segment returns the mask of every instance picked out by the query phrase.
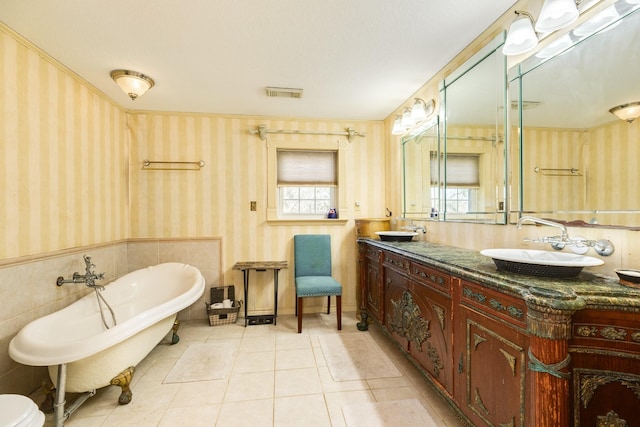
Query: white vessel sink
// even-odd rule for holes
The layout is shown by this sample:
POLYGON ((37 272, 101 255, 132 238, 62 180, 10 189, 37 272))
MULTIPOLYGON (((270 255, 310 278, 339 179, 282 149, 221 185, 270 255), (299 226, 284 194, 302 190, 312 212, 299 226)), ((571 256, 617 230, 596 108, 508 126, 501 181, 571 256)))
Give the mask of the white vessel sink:
POLYGON ((514 249, 486 249, 479 252, 483 255, 492 258, 498 269, 528 275, 547 277, 555 277, 564 278, 577 276, 584 267, 598 266, 604 264, 602 260, 597 258, 571 253, 546 251, 542 250, 514 249))
POLYGON ((376 233, 382 241, 412 241, 413 237, 418 235, 418 232, 398 231, 378 231, 374 233, 376 233))

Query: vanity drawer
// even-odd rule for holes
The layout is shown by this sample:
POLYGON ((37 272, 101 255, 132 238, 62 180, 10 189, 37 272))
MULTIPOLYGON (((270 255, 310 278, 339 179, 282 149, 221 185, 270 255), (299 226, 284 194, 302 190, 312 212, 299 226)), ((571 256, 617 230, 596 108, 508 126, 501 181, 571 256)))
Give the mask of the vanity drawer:
POLYGON ((460 280, 461 290, 461 299, 462 303, 472 306, 485 313, 502 319, 517 326, 526 327, 526 304, 521 300, 492 290, 464 280, 460 280))
POLYGON ((384 264, 402 272, 408 273, 409 271, 410 264, 409 260, 405 257, 388 252, 384 252, 384 264))
POLYGON ((446 273, 423 265, 415 262, 411 262, 410 267, 410 275, 412 278, 420 283, 425 284, 432 288, 446 292, 448 295, 450 292, 450 283, 451 277, 446 273))

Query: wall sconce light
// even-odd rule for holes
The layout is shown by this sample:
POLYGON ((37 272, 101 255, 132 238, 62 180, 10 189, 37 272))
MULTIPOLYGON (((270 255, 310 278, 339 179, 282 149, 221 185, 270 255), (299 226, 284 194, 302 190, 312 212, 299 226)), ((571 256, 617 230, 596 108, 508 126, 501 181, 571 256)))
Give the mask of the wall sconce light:
POLYGON ((396 115, 392 129, 392 134, 395 135, 401 135, 405 133, 407 129, 402 124, 402 115, 396 115))
POLYGON ((412 118, 412 111, 410 107, 405 107, 402 117, 401 123, 405 130, 415 125, 415 121, 412 118))
POLYGON ((426 119, 434 112, 435 108, 435 100, 431 99, 428 103, 420 98, 415 98, 414 103, 411 110, 411 116, 414 123, 418 123, 426 119))
POLYGON ((632 123, 636 118, 640 117, 640 101, 632 102, 616 106, 610 109, 609 112, 617 116, 619 119, 627 121, 628 123, 632 123))
POLYGON ((396 115, 391 133, 394 135, 403 135, 411 128, 423 121, 433 114, 435 110, 435 100, 432 99, 427 102, 419 98, 414 98, 414 102, 413 107, 405 107, 402 115, 396 115))
POLYGON ((543 34, 552 32, 568 26, 577 20, 580 14, 577 5, 586 0, 544 0, 543 6, 539 15, 537 21, 529 13, 522 11, 514 11, 518 17, 514 20, 509 28, 506 40, 502 50, 505 55, 516 55, 524 53, 536 47, 539 41, 537 33, 543 34))
POLYGON ((545 0, 535 25, 535 29, 537 32, 544 33, 551 32, 565 27, 576 21, 579 15, 578 7, 575 0, 545 0))
POLYGON ((505 42, 502 51, 504 55, 518 55, 529 51, 536 47, 539 41, 533 26, 534 21, 532 15, 524 11, 515 11, 517 17, 512 23, 509 28, 505 42))
POLYGON ((145 93, 148 90, 154 86, 154 80, 143 74, 138 72, 120 69, 111 71, 110 76, 131 99, 134 100, 145 93))

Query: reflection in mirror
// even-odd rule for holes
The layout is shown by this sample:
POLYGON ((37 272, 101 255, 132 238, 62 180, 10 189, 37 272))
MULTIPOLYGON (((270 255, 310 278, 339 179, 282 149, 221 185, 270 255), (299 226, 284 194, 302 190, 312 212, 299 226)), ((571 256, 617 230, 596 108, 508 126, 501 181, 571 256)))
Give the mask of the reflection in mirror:
POLYGON ((512 98, 520 107, 520 158, 519 211, 523 213, 571 222, 631 227, 640 225, 640 197, 637 197, 640 180, 637 163, 640 158, 640 119, 627 123, 608 111, 618 105, 640 101, 640 4, 620 0, 593 12, 594 16, 526 60, 516 69, 512 87, 520 87, 521 96, 512 98))
POLYGON ((441 159, 440 191, 439 195, 440 217, 447 221, 465 221, 506 224, 506 179, 505 134, 506 112, 504 108, 506 100, 506 59, 500 50, 505 38, 502 33, 462 66, 443 81, 441 88, 444 110, 444 147, 441 159))
POLYGON ((438 116, 433 120, 427 123, 414 133, 403 138, 402 142, 403 162, 403 217, 410 219, 426 219, 437 220, 439 208, 437 195, 433 198, 433 192, 438 192, 438 163, 432 160, 440 157, 440 141, 438 116))

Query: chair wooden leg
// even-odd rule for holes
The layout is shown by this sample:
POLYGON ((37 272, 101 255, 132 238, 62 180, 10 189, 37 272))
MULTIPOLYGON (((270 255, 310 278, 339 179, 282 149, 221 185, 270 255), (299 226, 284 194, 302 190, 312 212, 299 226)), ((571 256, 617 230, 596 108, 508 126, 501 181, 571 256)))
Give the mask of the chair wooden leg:
POLYGON ((297 304, 298 297, 296 293, 296 295, 295 311, 295 316, 298 316, 298 302, 297 304))
POLYGON ((342 310, 341 303, 341 295, 337 295, 336 298, 336 302, 337 308, 336 306, 337 318, 337 329, 340 330, 342 329, 341 314, 341 308, 342 310))
POLYGON ((327 309, 327 314, 330 314, 330 303, 331 305, 330 300, 331 296, 329 294, 328 298, 327 309))
POLYGON ((302 327, 303 307, 303 299, 300 297, 298 297, 296 307, 297 307, 298 323, 298 333, 301 333, 302 327))

